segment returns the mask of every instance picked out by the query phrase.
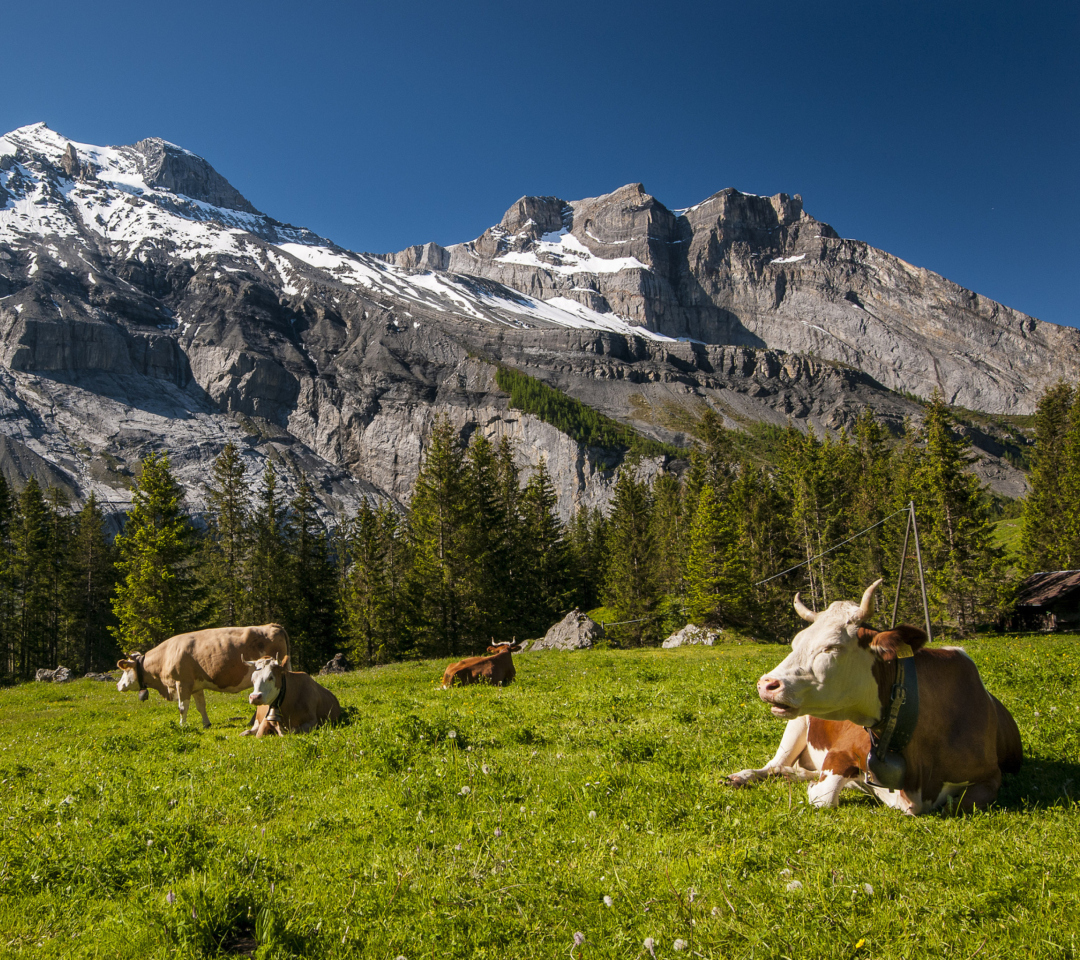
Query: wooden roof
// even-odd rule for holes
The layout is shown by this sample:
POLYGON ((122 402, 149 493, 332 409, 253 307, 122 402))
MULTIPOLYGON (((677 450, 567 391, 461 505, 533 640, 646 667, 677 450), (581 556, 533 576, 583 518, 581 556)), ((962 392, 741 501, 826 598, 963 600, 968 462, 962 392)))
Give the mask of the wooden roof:
POLYGON ((1064 571, 1046 571, 1032 574, 1019 585, 1017 595, 1017 607, 1044 607, 1063 599, 1080 589, 1080 570, 1066 570, 1064 571))

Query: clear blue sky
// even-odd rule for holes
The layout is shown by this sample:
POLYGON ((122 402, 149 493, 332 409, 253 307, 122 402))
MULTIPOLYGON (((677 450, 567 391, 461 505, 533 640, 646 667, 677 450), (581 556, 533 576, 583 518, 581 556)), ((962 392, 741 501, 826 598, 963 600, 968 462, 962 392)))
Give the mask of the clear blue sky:
POLYGON ((1080 6, 1074 2, 754 2, 481 2, 397 3, 195 0, 182 4, 57 1, 4 8, 2 130, 41 120, 75 141, 118 144, 158 135, 203 155, 261 210, 358 250, 387 251, 430 240, 447 243, 474 238, 522 194, 590 197, 637 180, 669 207, 688 206, 729 185, 753 193, 802 193, 807 211, 838 229, 1041 319, 1080 326, 1076 279, 1080 273, 1080 66, 1080 6))

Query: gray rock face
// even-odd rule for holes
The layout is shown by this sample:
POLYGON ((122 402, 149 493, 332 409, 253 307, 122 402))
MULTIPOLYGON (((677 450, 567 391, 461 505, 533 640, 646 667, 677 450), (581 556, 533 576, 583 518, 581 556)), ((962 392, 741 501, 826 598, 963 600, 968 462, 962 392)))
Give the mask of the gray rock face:
POLYGON ((530 648, 530 652, 549 650, 574 650, 591 648, 593 644, 603 638, 604 632, 603 627, 576 608, 566 615, 561 621, 550 628, 542 639, 535 642, 530 648))
MULTIPOLYGON (((804 212, 799 197, 756 198, 728 190, 687 211, 671 212, 636 184, 602 197, 568 203, 552 197, 522 198, 481 239, 449 248, 431 244, 383 257, 349 253, 328 241, 260 214, 202 160, 162 141, 82 151, 40 124, 0 137, 3 194, 25 202, 0 209, 0 470, 17 484, 31 475, 123 510, 141 457, 164 448, 198 510, 210 464, 228 441, 237 445, 256 478, 270 460, 289 468, 307 471, 326 510, 351 511, 362 499, 408 501, 436 416, 447 416, 464 441, 474 434, 511 439, 526 471, 544 459, 558 486, 560 512, 607 504, 622 455, 584 447, 537 418, 513 409, 494 381, 498 363, 517 368, 658 440, 687 446, 686 425, 711 408, 731 427, 757 421, 838 431, 868 406, 895 430, 920 407, 882 384, 930 367, 943 384, 962 370, 969 388, 1018 413, 1031 407, 1043 381, 1062 370, 1075 377, 1075 332, 1023 319, 1025 351, 1015 352, 1002 308, 960 291, 958 313, 949 306, 947 281, 836 235, 804 212), (955 325, 946 357, 924 316, 955 325)), ((989 436, 971 436, 985 455, 976 469, 1001 492, 1021 494, 1025 482, 989 436)), ((643 478, 680 466, 658 457, 634 464, 643 478)))
POLYGON ((855 366, 890 388, 927 397, 937 388, 948 402, 993 413, 1031 413, 1038 395, 1060 377, 1072 377, 1080 364, 1080 331, 1041 322, 966 290, 939 276, 857 241, 841 239, 832 228, 805 213, 800 196, 755 197, 728 188, 687 210, 672 213, 635 183, 602 197, 565 204, 556 198, 524 198, 478 240, 449 247, 451 271, 489 277, 543 300, 561 297, 667 335, 808 354, 855 366), (542 241, 541 232, 550 234, 557 208, 575 245, 542 241), (586 249, 591 257, 567 256, 577 246, 586 249))
POLYGON ((722 638, 723 630, 719 630, 699 627, 688 624, 664 640, 662 644, 662 648, 674 648, 686 645, 713 645, 722 638))
POLYGON ((173 144, 158 138, 148 138, 126 148, 136 161, 146 183, 152 187, 157 187, 220 207, 255 214, 259 213, 238 191, 203 159, 173 144))

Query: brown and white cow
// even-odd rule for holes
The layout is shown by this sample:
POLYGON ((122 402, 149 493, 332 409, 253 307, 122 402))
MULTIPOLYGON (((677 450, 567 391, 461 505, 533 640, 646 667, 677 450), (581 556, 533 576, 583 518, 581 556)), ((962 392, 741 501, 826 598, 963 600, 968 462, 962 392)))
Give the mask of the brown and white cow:
POLYGON ((818 614, 805 607, 796 594, 795 609, 811 625, 795 635, 790 656, 757 682, 758 694, 776 716, 789 720, 778 750, 765 768, 739 771, 728 780, 738 786, 776 775, 811 781, 807 791, 812 805, 836 806, 842 789, 852 785, 909 814, 927 813, 953 802, 962 810, 985 807, 996 798, 1004 772, 1015 772, 1022 762, 1022 745, 1016 723, 1004 706, 986 690, 974 662, 958 647, 925 648, 926 633, 908 625, 880 633, 863 625, 872 612, 874 592, 882 581, 878 580, 866 590, 860 604, 839 600, 818 614), (897 790, 887 790, 867 777, 867 756, 871 749, 870 730, 880 730, 891 702, 899 655, 915 668, 918 686, 918 716, 909 742, 902 752, 904 770, 897 790))
POLYGON ((483 682, 504 686, 512 682, 517 674, 511 654, 521 650, 521 646, 517 643, 492 645, 487 648, 489 655, 466 658, 447 667, 443 675, 442 689, 449 689, 455 682, 462 685, 483 682))
POLYGON ((321 685, 306 673, 289 671, 286 657, 280 660, 273 658, 263 658, 249 665, 252 669, 253 692, 249 696, 249 703, 258 706, 252 726, 241 735, 262 737, 268 734, 283 735, 287 732, 307 732, 326 722, 337 723, 341 713, 339 702, 334 694, 321 685))
POLYGON ((165 699, 178 701, 181 725, 185 721, 190 701, 193 697, 206 729, 211 725, 206 709, 204 690, 237 693, 251 686, 252 667, 245 662, 268 656, 287 657, 289 650, 288 634, 278 623, 256 626, 214 628, 175 635, 143 654, 133 653, 116 664, 124 673, 116 687, 121 692, 138 688, 140 701, 147 699, 147 688, 157 690, 165 699))

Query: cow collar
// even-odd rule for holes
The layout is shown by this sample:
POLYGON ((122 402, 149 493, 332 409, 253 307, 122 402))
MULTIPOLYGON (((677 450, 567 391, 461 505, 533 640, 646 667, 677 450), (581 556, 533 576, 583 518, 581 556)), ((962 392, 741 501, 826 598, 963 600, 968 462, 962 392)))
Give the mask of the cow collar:
POLYGON ((906 762, 902 752, 910 742, 918 722, 919 706, 919 690, 917 672, 913 652, 908 644, 898 646, 895 662, 895 678, 891 688, 888 708, 880 721, 867 729, 871 736, 871 749, 867 757, 868 772, 874 779, 867 782, 894 791, 902 787, 906 771, 906 762))
POLYGON ((287 673, 283 670, 280 686, 277 694, 275 698, 269 705, 266 718, 270 723, 280 723, 280 716, 278 708, 284 698, 286 687, 286 679, 287 673))
POLYGON ((145 681, 143 662, 143 654, 139 653, 134 653, 131 657, 135 665, 135 671, 138 684, 138 697, 140 701, 144 701, 148 699, 148 690, 145 681))

